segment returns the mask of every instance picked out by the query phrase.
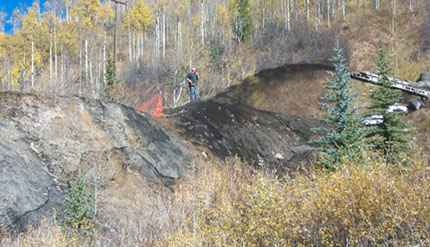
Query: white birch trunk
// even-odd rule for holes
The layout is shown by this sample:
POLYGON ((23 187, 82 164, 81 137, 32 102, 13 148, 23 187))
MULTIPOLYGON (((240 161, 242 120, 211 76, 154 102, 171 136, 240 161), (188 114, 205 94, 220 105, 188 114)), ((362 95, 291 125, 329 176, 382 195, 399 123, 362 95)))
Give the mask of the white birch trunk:
POLYGON ((34 38, 32 33, 31 38, 31 89, 34 90, 34 38))
POLYGON ((155 41, 156 63, 158 67, 158 64, 160 56, 160 14, 161 13, 157 12, 156 27, 156 39, 155 41))
POLYGON ((333 19, 336 20, 337 20, 337 5, 335 1, 333 4, 332 11, 333 19))
POLYGON ((286 24, 287 32, 290 32, 291 30, 291 0, 287 0, 286 13, 286 24))
POLYGON ((66 7, 66 22, 68 23, 70 20, 70 0, 67 0, 66 7))
POLYGON ((5 79, 7 82, 7 76, 6 61, 6 57, 4 57, 3 60, 3 73, 5 76, 5 77, 2 81, 2 91, 5 91, 5 79))
POLYGON ((57 38, 56 31, 56 27, 54 24, 54 66, 55 64, 54 71, 55 72, 54 75, 55 85, 58 85, 58 63, 57 46, 57 38))
POLYGON ((310 17, 310 5, 309 0, 306 0, 306 12, 307 20, 309 23, 310 17))
POLYGON ((265 29, 265 18, 266 20, 265 9, 263 5, 262 14, 262 28, 265 29))
POLYGON ((13 83, 11 83, 13 79, 13 73, 10 72, 10 70, 8 71, 9 79, 11 80, 8 80, 8 91, 11 91, 11 84, 13 83))
POLYGON ((102 69, 103 53, 103 48, 99 48, 98 57, 96 75, 95 85, 96 91, 96 96, 98 100, 100 98, 101 84, 101 79, 100 81, 102 69))
POLYGON ((132 54, 132 60, 133 58, 132 62, 133 64, 137 63, 136 54, 136 35, 133 31, 131 38, 132 54))
POLYGON ((177 79, 177 68, 175 68, 175 70, 173 78, 173 103, 174 107, 178 106, 176 104, 176 95, 177 79))
POLYGON ((134 34, 133 41, 134 42, 133 46, 134 50, 134 59, 138 68, 139 65, 138 64, 139 58, 138 60, 139 55, 138 40, 138 36, 135 32, 134 34))
POLYGON ((342 0, 342 13, 343 21, 346 21, 346 4, 345 0, 342 0))
MULTIPOLYGON (((94 99, 96 98, 94 82, 93 67, 93 59, 89 59, 89 85, 91 92, 92 98, 94 99)), ((93 57, 93 48, 91 48, 91 57, 93 57)))
POLYGON ((396 16, 397 12, 396 5, 396 0, 393 0, 393 15, 391 32, 394 33, 395 33, 396 29, 395 30, 396 22, 396 16))
POLYGON ((203 46, 205 42, 205 38, 204 23, 204 0, 201 0, 201 41, 203 46))
POLYGON ((137 35, 137 41, 136 46, 137 54, 136 59, 138 69, 140 66, 141 50, 141 35, 137 35))
POLYGON ((139 37, 139 52, 140 50, 139 54, 140 52, 139 60, 143 59, 144 52, 143 54, 144 48, 144 36, 142 33, 139 37))
MULTIPOLYGON (((67 51, 65 51, 63 57, 63 78, 62 91, 64 95, 65 93, 65 88, 67 85, 68 72, 67 68, 68 55, 67 51)), ((72 81, 70 80, 69 80, 70 82, 72 81)))
POLYGON ((106 84, 106 58, 107 42, 107 37, 106 28, 104 28, 104 35, 103 40, 104 38, 103 45, 103 62, 102 60, 103 64, 103 86, 107 85, 106 84))
POLYGON ((52 34, 50 31, 50 39, 49 56, 49 69, 50 77, 49 90, 52 91, 53 89, 53 57, 53 53, 52 51, 53 47, 52 34))
POLYGON ((129 48, 129 60, 132 65, 133 62, 132 46, 132 33, 130 25, 128 25, 128 32, 129 48))
POLYGON ((321 5, 320 0, 317 0, 317 9, 316 18, 315 25, 316 23, 316 28, 318 31, 320 24, 321 26, 321 19, 320 21, 321 15, 321 5))
POLYGON ((165 59, 166 49, 166 18, 165 11, 163 8, 163 18, 162 35, 163 36, 162 39, 163 39, 162 46, 162 56, 163 60, 165 59))
POLYGON ((87 87, 87 91, 89 88, 88 89, 89 72, 89 62, 88 45, 88 38, 86 35, 85 40, 85 70, 85 83, 87 87))
POLYGON ((64 56, 63 45, 60 41, 60 89, 59 87, 60 95, 64 90, 64 69, 63 65, 64 63, 64 56))
POLYGON ((83 96, 82 95, 82 42, 80 38, 79 39, 79 97, 83 96))
POLYGON ((178 55, 181 56, 182 52, 182 24, 179 20, 178 22, 178 55))
POLYGON ((395 26, 396 10, 396 0, 392 0, 393 7, 392 14, 392 32, 394 35, 395 31, 395 26))
POLYGON ((330 0, 327 0, 327 24, 329 28, 331 27, 330 18, 330 13, 331 15, 330 11, 330 9, 331 3, 330 5, 330 0))
POLYGON ((138 32, 133 32, 132 36, 133 38, 133 58, 135 62, 137 67, 139 67, 139 56, 140 52, 139 43, 139 36, 140 36, 138 32))

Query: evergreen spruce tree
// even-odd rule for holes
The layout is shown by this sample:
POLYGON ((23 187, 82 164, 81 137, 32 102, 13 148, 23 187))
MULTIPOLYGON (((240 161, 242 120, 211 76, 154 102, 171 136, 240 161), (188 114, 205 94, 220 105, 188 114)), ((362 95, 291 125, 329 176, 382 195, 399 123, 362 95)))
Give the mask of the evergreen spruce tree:
POLYGON ((80 175, 77 182, 77 185, 72 187, 70 193, 67 195, 64 206, 64 210, 65 216, 62 225, 68 233, 73 234, 77 233, 79 234, 83 233, 85 234, 90 233, 93 229, 93 225, 92 220, 94 216, 93 194, 89 192, 86 186, 82 175, 80 175))
POLYGON ((371 93, 370 98, 371 104, 369 108, 371 115, 382 115, 384 120, 383 123, 371 128, 368 135, 368 141, 372 148, 381 152, 386 155, 390 162, 395 162, 399 160, 399 156, 401 152, 406 152, 410 149, 407 144, 409 141, 407 126, 399 117, 398 115, 404 112, 388 112, 387 109, 392 105, 400 101, 402 94, 400 91, 391 89, 391 83, 388 77, 391 73, 391 69, 383 43, 380 43, 380 46, 376 63, 378 67, 378 74, 381 78, 379 82, 380 86, 375 91, 371 93))
POLYGON ((253 31, 252 18, 250 10, 250 5, 248 0, 239 0, 234 2, 233 7, 236 11, 235 10, 235 15, 233 19, 233 24, 232 22, 234 32, 236 36, 236 41, 239 43, 245 41, 252 35, 253 31))
POLYGON ((346 160, 350 161, 359 162, 363 159, 364 138, 365 132, 360 120, 357 115, 357 107, 353 107, 354 95, 350 93, 351 87, 348 83, 350 79, 350 74, 345 64, 346 60, 341 49, 335 49, 335 55, 331 60, 334 64, 335 68, 335 72, 329 71, 328 73, 333 79, 328 79, 328 85, 324 87, 330 91, 321 99, 325 102, 320 104, 328 113, 329 117, 323 120, 327 127, 317 128, 313 130, 326 133, 316 140, 310 142, 318 146, 312 149, 322 153, 320 161, 326 168, 335 169, 338 164, 346 160))
POLYGON ((107 60, 105 76, 106 80, 106 83, 104 91, 105 96, 108 100, 112 100, 113 98, 113 94, 114 88, 119 82, 116 77, 116 70, 112 56, 113 55, 109 55, 107 60))

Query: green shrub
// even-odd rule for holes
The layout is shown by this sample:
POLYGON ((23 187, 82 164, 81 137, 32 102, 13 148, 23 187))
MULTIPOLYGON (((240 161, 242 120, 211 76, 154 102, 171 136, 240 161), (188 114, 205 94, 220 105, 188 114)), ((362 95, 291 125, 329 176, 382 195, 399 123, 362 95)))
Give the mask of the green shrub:
POLYGON ((64 209, 64 217, 63 221, 61 225, 65 231, 71 235, 86 235, 91 234, 94 230, 93 218, 94 216, 94 196, 88 189, 84 181, 84 177, 80 174, 76 185, 72 187, 70 191, 65 200, 64 209))

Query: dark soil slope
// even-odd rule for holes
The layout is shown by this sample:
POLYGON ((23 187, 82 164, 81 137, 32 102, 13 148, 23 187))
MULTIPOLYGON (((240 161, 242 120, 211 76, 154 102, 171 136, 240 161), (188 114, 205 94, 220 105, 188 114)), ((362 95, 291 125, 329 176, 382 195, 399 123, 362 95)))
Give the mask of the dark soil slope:
POLYGON ((248 160, 257 161, 282 170, 289 170, 294 169, 301 164, 307 161, 308 157, 308 148, 307 141, 311 135, 310 129, 318 125, 319 121, 311 119, 293 116, 285 116, 270 112, 258 110, 243 103, 229 101, 228 98, 219 97, 217 98, 190 104, 175 110, 176 114, 173 118, 179 119, 179 127, 184 129, 186 134, 186 138, 193 141, 194 145, 200 145, 208 149, 218 157, 223 158, 238 155, 248 160))
POLYGON ((292 65, 285 65, 275 69, 265 70, 252 77, 247 78, 243 83, 231 87, 214 98, 229 98, 231 102, 238 102, 247 104, 257 109, 274 112, 285 115, 291 115, 312 118, 321 118, 324 113, 320 111, 318 103, 319 99, 324 93, 324 86, 328 77, 327 70, 333 69, 329 66, 316 64, 296 64, 292 65))
POLYGON ((262 162, 286 170, 294 169, 299 165, 307 161, 309 155, 307 142, 312 134, 310 129, 319 125, 319 120, 309 118, 319 116, 318 101, 323 91, 323 81, 327 76, 325 71, 331 67, 320 65, 287 65, 280 68, 261 72, 255 76, 247 79, 241 84, 229 88, 225 91, 210 99, 192 103, 168 112, 171 117, 177 119, 179 123, 179 128, 183 128, 188 138, 192 139, 194 143, 209 149, 212 153, 221 158, 237 155, 249 160, 262 162))

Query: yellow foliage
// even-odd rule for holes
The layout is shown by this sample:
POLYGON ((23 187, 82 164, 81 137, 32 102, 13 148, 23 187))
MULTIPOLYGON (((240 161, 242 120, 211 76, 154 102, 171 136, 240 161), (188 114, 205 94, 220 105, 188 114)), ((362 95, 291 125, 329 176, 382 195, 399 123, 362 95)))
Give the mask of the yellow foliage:
POLYGON ((410 62, 400 66, 397 73, 400 78, 412 81, 416 81, 419 77, 421 72, 425 71, 425 64, 421 62, 410 62))
POLYGON ((128 21, 133 29, 134 30, 138 32, 142 32, 143 33, 149 30, 155 22, 155 21, 149 10, 148 6, 141 0, 139 0, 136 4, 135 6, 128 16, 126 21, 128 21))
POLYGON ((81 26, 88 29, 92 28, 95 21, 98 18, 101 5, 100 1, 98 0, 79 0, 76 5, 73 5, 71 12, 72 16, 73 16, 78 19, 81 26))
POLYGON ((75 237, 69 238, 65 235, 60 226, 56 226, 56 222, 50 222, 43 220, 39 228, 30 227, 26 234, 22 234, 14 236, 6 234, 0 239, 0 246, 32 247, 48 246, 67 247, 89 246, 87 243, 80 241, 75 237))
POLYGON ((198 14, 193 15, 192 20, 192 25, 197 27, 201 25, 201 17, 200 13, 198 14))
POLYGON ((99 11, 99 17, 103 20, 107 21, 108 20, 113 20, 113 19, 115 16, 114 11, 111 9, 107 3, 108 2, 104 2, 100 8, 99 11))
POLYGON ((227 24, 229 20, 229 16, 228 9, 221 4, 219 4, 218 7, 217 11, 217 15, 218 21, 225 24, 226 22, 227 24))
POLYGON ((251 246, 428 246, 430 238, 430 188, 428 164, 412 156, 411 165, 407 170, 399 170, 379 159, 368 159, 368 164, 364 166, 352 166, 348 164, 334 172, 328 173, 318 170, 311 170, 305 173, 279 178, 269 171, 257 170, 237 160, 227 161, 223 165, 212 161, 203 167, 195 167, 173 187, 174 194, 169 193, 165 198, 160 190, 160 208, 149 209, 149 214, 161 216, 153 222, 154 226, 162 225, 161 231, 154 236, 154 231, 139 230, 133 234, 131 229, 113 234, 108 231, 96 233, 92 236, 67 238, 55 224, 43 223, 39 229, 31 228, 28 233, 16 237, 6 236, 0 239, 0 246, 72 246, 93 245, 108 238, 112 246, 251 246))
MULTIPOLYGON (((165 246, 348 246, 405 246, 423 243, 429 244, 430 210, 430 199, 427 192, 430 188, 429 179, 424 179, 429 173, 419 162, 407 171, 399 171, 377 159, 366 166, 346 166, 337 172, 326 174, 315 170, 306 175, 299 175, 293 179, 280 180, 260 171, 253 181, 237 179, 237 183, 241 183, 241 196, 232 197, 233 190, 217 190, 209 202, 199 199, 199 191, 206 191, 198 181, 194 186, 199 190, 186 193, 196 200, 192 216, 171 236, 166 239, 165 246)), ((214 173, 215 180, 209 176, 201 179, 210 180, 205 182, 213 187, 225 188, 232 186, 228 181, 219 178, 227 175, 214 173)))
POLYGON ((22 21, 22 27, 23 31, 25 34, 34 35, 34 34, 36 30, 39 25, 36 15, 37 14, 40 12, 40 8, 38 2, 34 2, 33 7, 28 9, 28 15, 25 15, 22 21))

